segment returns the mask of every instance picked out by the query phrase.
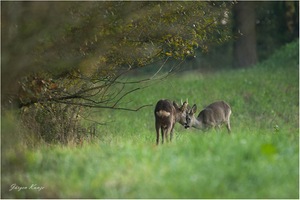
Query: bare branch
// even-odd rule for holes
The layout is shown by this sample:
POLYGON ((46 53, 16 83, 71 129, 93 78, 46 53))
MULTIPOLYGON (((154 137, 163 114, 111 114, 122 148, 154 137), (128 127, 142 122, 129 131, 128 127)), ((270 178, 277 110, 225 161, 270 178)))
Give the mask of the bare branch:
POLYGON ((124 97, 133 92, 142 89, 140 88, 136 88, 134 89, 129 91, 124 94, 117 100, 113 106, 114 108, 124 97))
POLYGON ((139 107, 134 109, 128 108, 118 107, 110 106, 106 106, 90 104, 76 102, 66 101, 62 101, 52 100, 55 101, 57 103, 63 104, 74 105, 83 107, 94 108, 109 109, 118 110, 131 111, 135 111, 135 112, 140 110, 141 109, 146 107, 153 106, 153 104, 149 104, 143 105, 139 107))
POLYGON ((167 57, 167 58, 161 66, 156 72, 150 79, 153 79, 161 70, 164 66, 167 61, 168 61, 169 57, 167 57))

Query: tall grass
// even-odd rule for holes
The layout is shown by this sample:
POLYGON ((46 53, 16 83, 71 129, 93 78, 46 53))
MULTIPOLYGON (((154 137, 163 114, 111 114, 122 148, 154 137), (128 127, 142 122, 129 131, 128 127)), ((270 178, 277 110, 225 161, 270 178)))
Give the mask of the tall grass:
MULTIPOLYGON (((249 69, 226 71, 211 74, 191 73, 179 74, 127 97, 124 102, 125 106, 132 107, 144 104, 155 103, 162 98, 167 98, 178 101, 182 98, 188 98, 190 104, 196 103, 199 109, 212 102, 221 99, 226 101, 232 106, 232 134, 228 134, 224 127, 219 133, 213 130, 205 133, 195 129, 186 130, 178 124, 175 127, 175 136, 173 142, 158 146, 155 145, 155 138, 153 106, 137 112, 113 111, 109 110, 94 112, 94 120, 107 122, 107 125, 101 126, 96 140, 92 143, 87 143, 81 146, 62 146, 56 145, 48 147, 44 146, 21 152, 21 169, 17 168, 2 176, 2 197, 7 198, 165 198, 299 198, 299 96, 298 41, 286 46, 267 61, 249 69), (10 189, 14 183, 27 189, 10 189), (43 187, 41 190, 30 188, 32 184, 43 187)), ((16 160, 17 156, 6 156, 11 164, 19 164, 16 160)))

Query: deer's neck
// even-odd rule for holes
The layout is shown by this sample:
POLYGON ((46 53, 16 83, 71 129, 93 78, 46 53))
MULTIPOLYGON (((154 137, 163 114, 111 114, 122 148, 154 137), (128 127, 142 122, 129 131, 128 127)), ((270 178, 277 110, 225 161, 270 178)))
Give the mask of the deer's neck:
POLYGON ((202 120, 198 117, 199 118, 194 118, 193 122, 192 125, 193 123, 192 127, 199 129, 203 129, 203 125, 202 120))
POLYGON ((181 116, 181 113, 177 112, 176 113, 175 118, 175 122, 179 122, 180 124, 184 125, 185 122, 183 120, 181 116))

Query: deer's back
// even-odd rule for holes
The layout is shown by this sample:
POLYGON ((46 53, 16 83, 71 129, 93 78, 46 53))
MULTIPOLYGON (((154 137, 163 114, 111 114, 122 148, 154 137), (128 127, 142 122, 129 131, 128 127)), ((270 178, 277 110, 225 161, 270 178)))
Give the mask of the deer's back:
POLYGON ((222 101, 217 101, 219 102, 215 102, 209 105, 199 113, 198 118, 200 118, 205 124, 214 123, 219 124, 226 121, 231 112, 231 108, 230 107, 226 102, 222 101))

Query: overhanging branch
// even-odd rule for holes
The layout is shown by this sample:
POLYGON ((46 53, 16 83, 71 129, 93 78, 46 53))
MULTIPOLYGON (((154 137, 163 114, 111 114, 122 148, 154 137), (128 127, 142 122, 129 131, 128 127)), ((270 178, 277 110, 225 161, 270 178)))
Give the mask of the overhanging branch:
POLYGON ((84 103, 75 102, 67 101, 54 101, 57 103, 70 105, 74 105, 84 107, 93 108, 110 109, 116 110, 133 111, 138 111, 142 109, 143 108, 153 106, 153 104, 149 104, 143 105, 139 107, 134 109, 130 108, 119 107, 115 107, 115 105, 111 106, 96 105, 84 103))

